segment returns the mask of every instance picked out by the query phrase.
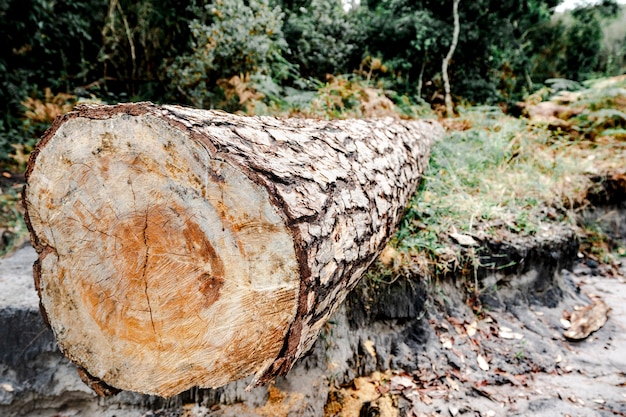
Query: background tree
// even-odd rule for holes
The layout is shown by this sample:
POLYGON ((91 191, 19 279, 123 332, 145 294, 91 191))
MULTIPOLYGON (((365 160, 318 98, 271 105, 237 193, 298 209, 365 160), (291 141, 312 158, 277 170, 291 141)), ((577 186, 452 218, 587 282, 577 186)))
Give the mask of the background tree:
POLYGON ((452 117, 454 113, 451 95, 451 91, 448 73, 448 68, 450 60, 451 60, 457 45, 460 29, 458 7, 460 0, 453 0, 453 17, 454 21, 452 41, 450 48, 442 63, 442 72, 444 83, 445 97, 446 113, 448 117, 452 117))
POLYGON ((549 78, 563 78, 579 81, 601 74, 614 75, 619 74, 625 70, 620 51, 624 44, 625 31, 622 24, 625 17, 624 12, 614 0, 605 0, 597 5, 576 8, 539 25, 534 33, 528 38, 533 57, 533 71, 539 80, 543 81, 549 78), (611 43, 605 41, 610 38, 610 34, 618 36, 611 43))
POLYGON ((102 42, 99 59, 102 64, 101 80, 104 93, 113 100, 148 100, 162 101, 170 82, 164 70, 167 63, 171 62, 178 56, 189 52, 191 32, 189 22, 198 16, 198 6, 196 0, 165 0, 161 1, 147 0, 132 1, 126 0, 109 0, 105 17, 99 24, 102 42))

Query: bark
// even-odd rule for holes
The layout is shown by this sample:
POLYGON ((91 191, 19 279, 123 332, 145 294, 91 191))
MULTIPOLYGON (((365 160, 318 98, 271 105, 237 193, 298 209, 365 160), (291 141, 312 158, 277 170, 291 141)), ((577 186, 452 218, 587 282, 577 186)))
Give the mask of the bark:
POLYGON ((454 23, 452 43, 449 50, 442 63, 442 74, 444 82, 446 112, 448 117, 452 117, 454 113, 451 95, 451 90, 448 72, 449 61, 451 60, 457 45, 460 29, 458 6, 460 0, 453 0, 453 15, 454 23))
POLYGON ((33 152, 29 163, 24 198, 31 239, 40 257, 33 268, 43 312, 63 352, 81 368, 81 375, 98 393, 107 394, 122 389, 170 397, 193 386, 216 387, 255 373, 253 384, 264 384, 285 373, 310 348, 326 322, 387 242, 411 197, 427 164, 430 145, 444 133, 438 124, 422 121, 373 120, 323 121, 234 116, 221 112, 139 103, 114 106, 85 106, 57 119, 33 152))

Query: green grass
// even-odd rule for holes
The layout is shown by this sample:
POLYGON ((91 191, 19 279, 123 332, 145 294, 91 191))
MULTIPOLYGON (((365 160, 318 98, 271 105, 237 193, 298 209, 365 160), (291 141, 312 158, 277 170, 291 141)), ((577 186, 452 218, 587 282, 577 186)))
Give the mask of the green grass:
POLYGON ((519 238, 531 237, 555 224, 568 224, 578 231, 581 240, 591 244, 583 246, 590 256, 608 259, 595 253, 606 247, 592 244, 603 241, 596 228, 581 224, 579 213, 588 204, 587 197, 593 185, 592 178, 625 170, 626 144, 619 136, 604 133, 607 124, 612 128, 622 128, 623 99, 614 93, 615 88, 600 84, 603 90, 588 88, 579 95, 579 100, 571 105, 585 108, 582 112, 567 121, 570 125, 568 130, 553 129, 550 125, 504 115, 499 108, 477 107, 462 109, 458 118, 442 120, 448 131, 444 139, 434 145, 429 166, 423 176, 423 181, 391 243, 399 260, 394 261, 391 273, 379 267, 376 273, 390 274, 407 273, 434 276, 460 270, 471 274, 478 262, 472 249, 461 251, 449 235, 459 233, 474 237, 477 242, 487 239, 498 241, 513 241, 519 238), (599 114, 604 118, 602 123, 588 122, 599 114), (597 129, 589 134, 594 125, 597 129))

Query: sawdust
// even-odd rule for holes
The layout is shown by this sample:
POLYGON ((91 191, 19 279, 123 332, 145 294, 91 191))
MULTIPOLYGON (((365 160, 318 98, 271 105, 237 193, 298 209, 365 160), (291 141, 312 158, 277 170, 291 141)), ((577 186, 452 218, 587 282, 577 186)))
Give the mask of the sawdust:
POLYGON ((250 411, 264 417, 287 417, 291 411, 301 409, 303 408, 304 396, 303 394, 296 392, 287 393, 277 388, 277 387, 273 385, 269 387, 268 399, 265 405, 250 411))
POLYGON ((334 390, 330 392, 325 408, 324 417, 358 417, 362 415, 376 415, 382 417, 398 417, 399 414, 396 399, 390 394, 381 392, 389 377, 387 373, 374 372, 371 376, 357 378, 353 381, 351 386, 334 390))

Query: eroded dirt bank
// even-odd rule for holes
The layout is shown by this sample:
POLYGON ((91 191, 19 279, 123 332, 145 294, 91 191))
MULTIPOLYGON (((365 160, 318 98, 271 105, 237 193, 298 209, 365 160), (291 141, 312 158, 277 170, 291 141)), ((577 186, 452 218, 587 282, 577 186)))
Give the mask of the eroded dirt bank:
MULTIPOLYGON (((0 415, 11 416, 383 416, 515 416, 603 416, 626 415, 626 268, 609 268, 579 256, 577 242, 571 229, 559 227, 540 230, 533 240, 512 242, 485 241, 475 278, 481 291, 470 294, 462 281, 425 282, 421 280, 401 278, 387 282, 364 279, 328 325, 312 351, 284 378, 280 378, 274 385, 245 392, 246 380, 215 390, 194 390, 168 400, 128 393, 105 399, 96 398, 80 381, 71 366, 56 349, 52 336, 40 320, 30 270, 35 253, 27 246, 9 258, 0 260, 0 415), (565 321, 578 307, 590 304, 596 295, 611 308, 607 323, 583 341, 573 342, 563 338, 565 321)), ((606 222, 617 240, 626 237, 625 203, 613 201, 601 211, 589 214, 606 222)))

